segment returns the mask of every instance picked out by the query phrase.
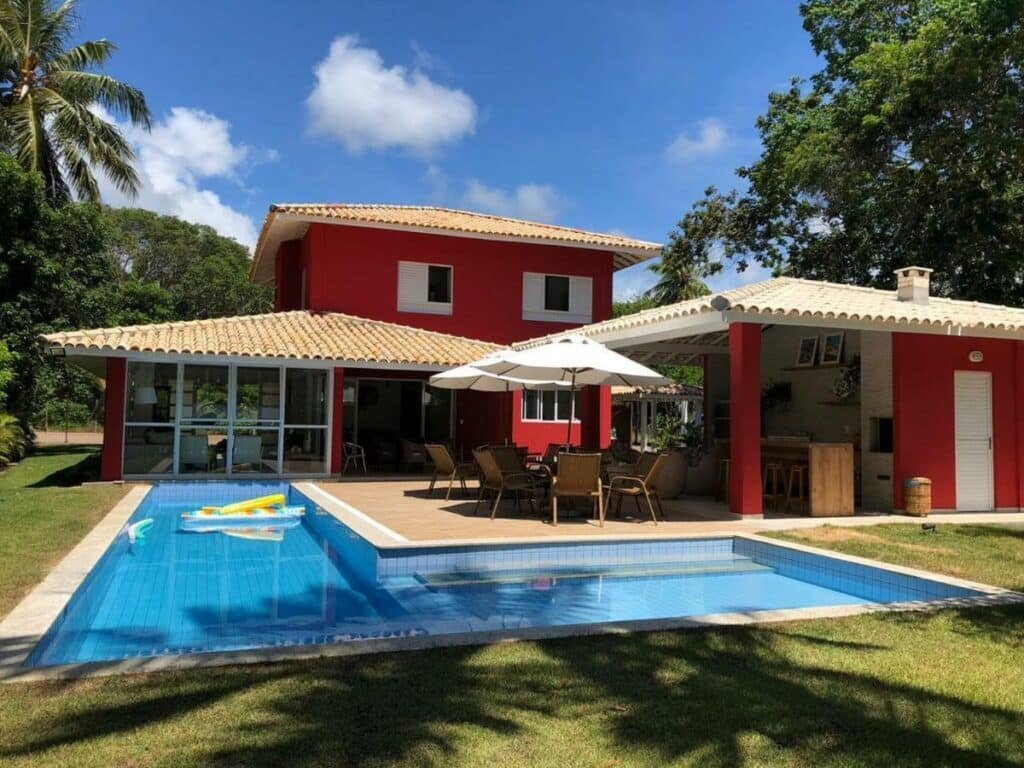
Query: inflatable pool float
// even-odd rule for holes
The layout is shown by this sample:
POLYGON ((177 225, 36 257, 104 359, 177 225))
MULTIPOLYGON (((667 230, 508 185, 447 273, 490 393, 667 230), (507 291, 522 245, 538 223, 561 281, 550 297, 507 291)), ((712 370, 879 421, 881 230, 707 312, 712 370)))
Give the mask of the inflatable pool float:
POLYGON ((223 528, 219 531, 226 536, 243 539, 257 541, 279 542, 284 540, 284 527, 252 528, 236 528, 223 528))
POLYGON ((128 538, 129 542, 133 544, 137 541, 144 541, 145 535, 154 524, 153 518, 147 518, 134 523, 130 524, 125 527, 125 532, 128 538))
POLYGON ((296 527, 301 524, 301 516, 286 518, 268 518, 256 520, 250 517, 242 520, 235 518, 222 519, 210 518, 188 521, 182 520, 182 529, 189 532, 207 533, 212 532, 220 532, 233 535, 240 531, 282 531, 296 527))
POLYGON ((279 525, 289 520, 297 525, 305 510, 301 505, 286 505, 283 493, 234 503, 219 507, 207 506, 182 514, 182 527, 186 530, 219 530, 229 526, 236 525, 244 527, 279 525))

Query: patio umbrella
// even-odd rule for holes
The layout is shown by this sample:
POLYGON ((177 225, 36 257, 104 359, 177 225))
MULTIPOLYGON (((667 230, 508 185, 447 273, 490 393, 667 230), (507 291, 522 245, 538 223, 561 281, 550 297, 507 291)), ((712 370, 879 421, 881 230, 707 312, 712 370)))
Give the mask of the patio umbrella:
MULTIPOLYGON (((555 339, 535 347, 518 350, 509 349, 497 352, 471 364, 480 370, 519 381, 555 382, 568 383, 573 394, 577 386, 586 385, 605 386, 609 385, 642 386, 664 385, 671 382, 656 372, 584 336, 576 334, 555 339)), ((571 396, 567 443, 571 442, 571 431, 574 414, 575 398, 571 396)))
MULTIPOLYGON (((481 370, 472 365, 464 365, 430 376, 429 385, 437 388, 455 390, 468 390, 498 393, 507 393, 524 389, 547 389, 568 388, 568 384, 550 381, 529 381, 508 377, 501 377, 481 370)), ((507 416, 511 423, 511 411, 507 416)), ((489 356, 485 361, 491 361, 489 356)))
POLYGON ((444 389, 484 391, 485 392, 509 392, 524 389, 553 389, 561 387, 568 388, 568 383, 553 381, 533 381, 509 377, 504 377, 484 371, 472 365, 465 365, 431 376, 429 382, 431 386, 444 389))

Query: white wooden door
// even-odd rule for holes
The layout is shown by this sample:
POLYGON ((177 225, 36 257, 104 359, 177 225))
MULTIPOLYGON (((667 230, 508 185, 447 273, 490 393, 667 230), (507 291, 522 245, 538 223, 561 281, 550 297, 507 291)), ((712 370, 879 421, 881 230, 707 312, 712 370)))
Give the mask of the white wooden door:
POLYGON ((957 509, 963 511, 990 510, 994 508, 993 454, 992 427, 992 391, 991 374, 986 372, 957 371, 954 376, 955 405, 956 497, 957 509))

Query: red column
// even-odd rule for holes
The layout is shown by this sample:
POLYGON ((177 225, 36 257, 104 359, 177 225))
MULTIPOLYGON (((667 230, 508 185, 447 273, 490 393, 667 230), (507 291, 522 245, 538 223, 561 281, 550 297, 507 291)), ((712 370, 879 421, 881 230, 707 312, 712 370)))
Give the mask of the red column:
POLYGON ((599 450, 607 448, 611 445, 612 415, 612 399, 610 387, 601 387, 599 390, 599 416, 598 421, 599 425, 596 445, 594 449, 599 450))
POLYGON ((760 364, 761 325, 748 323, 734 323, 729 326, 730 379, 730 511, 743 515, 762 515, 762 486, 760 460, 760 399, 761 395, 760 364))
POLYGON ((1016 427, 1016 448, 1015 465, 1017 473, 1017 508, 1024 508, 1024 342, 1017 341, 1014 345, 1015 370, 1014 375, 1015 396, 1014 400, 1016 427))
POLYGON ((343 466, 344 454, 344 368, 338 367, 333 369, 333 396, 330 441, 331 439, 331 455, 330 470, 331 474, 340 474, 343 466))
POLYGON ((104 405, 104 431, 100 478, 105 481, 119 480, 122 476, 125 412, 126 370, 126 360, 122 358, 106 358, 106 367, 104 405))

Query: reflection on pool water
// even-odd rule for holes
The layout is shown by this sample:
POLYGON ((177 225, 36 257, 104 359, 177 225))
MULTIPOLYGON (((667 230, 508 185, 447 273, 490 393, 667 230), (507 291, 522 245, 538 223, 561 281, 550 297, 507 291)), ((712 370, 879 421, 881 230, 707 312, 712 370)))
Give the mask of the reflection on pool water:
POLYGON ((776 609, 880 603, 973 596, 975 591, 742 538, 425 548, 379 551, 288 485, 277 483, 163 484, 152 489, 131 520, 154 519, 141 541, 119 536, 76 593, 63 614, 31 654, 29 665, 67 664, 186 653, 345 642, 367 639, 628 621, 776 609), (203 504, 220 504, 275 492, 287 493, 289 503, 307 507, 301 525, 249 535, 182 532, 180 514, 203 504))

